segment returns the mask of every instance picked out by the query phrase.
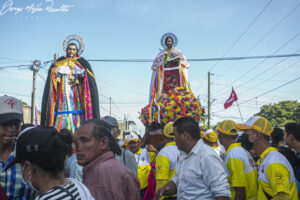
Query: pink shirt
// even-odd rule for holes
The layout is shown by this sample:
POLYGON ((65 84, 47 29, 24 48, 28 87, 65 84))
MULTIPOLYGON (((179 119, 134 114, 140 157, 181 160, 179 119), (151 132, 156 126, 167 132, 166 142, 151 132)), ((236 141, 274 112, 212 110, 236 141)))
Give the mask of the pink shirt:
POLYGON ((140 200, 139 181, 136 175, 115 158, 113 153, 110 151, 105 153, 93 161, 83 168, 83 182, 89 190, 93 197, 97 200, 140 200))

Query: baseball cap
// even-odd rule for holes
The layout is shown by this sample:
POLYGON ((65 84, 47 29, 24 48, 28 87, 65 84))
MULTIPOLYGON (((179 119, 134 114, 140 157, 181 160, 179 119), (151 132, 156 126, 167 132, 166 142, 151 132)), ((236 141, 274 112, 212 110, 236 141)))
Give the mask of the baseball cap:
POLYGON ((16 155, 14 159, 6 166, 4 170, 8 169, 9 168, 15 164, 26 160, 34 162, 34 161, 43 160, 55 156, 53 152, 54 152, 53 142, 55 137, 58 133, 56 129, 52 127, 44 127, 39 126, 35 127, 31 127, 27 128, 22 131, 17 139, 16 144, 16 155))
POLYGON ((273 128, 271 124, 266 118, 259 116, 253 116, 244 123, 246 124, 237 124, 237 128, 241 130, 246 130, 253 129, 259 132, 260 132, 265 135, 270 136, 273 131, 273 128))
POLYGON ((6 96, 0 96, 0 124, 3 124, 11 120, 17 119, 18 120, 23 121, 23 111, 21 103, 19 100, 13 97, 4 95, 6 96))
POLYGON ((104 120, 107 124, 108 122, 109 126, 119 128, 119 125, 117 120, 115 120, 117 119, 111 116, 106 116, 101 119, 104 120))
POLYGON ((174 122, 170 122, 168 123, 164 126, 163 131, 164 136, 168 137, 169 138, 174 138, 175 136, 173 130, 174 122))
POLYGON ((204 137, 207 141, 212 142, 216 142, 218 141, 218 137, 216 132, 214 130, 210 129, 209 129, 203 133, 203 139, 204 137))
POLYGON ((238 132, 235 122, 234 122, 231 120, 224 120, 226 121, 222 121, 218 126, 216 130, 224 134, 229 135, 237 135, 238 133, 238 132))

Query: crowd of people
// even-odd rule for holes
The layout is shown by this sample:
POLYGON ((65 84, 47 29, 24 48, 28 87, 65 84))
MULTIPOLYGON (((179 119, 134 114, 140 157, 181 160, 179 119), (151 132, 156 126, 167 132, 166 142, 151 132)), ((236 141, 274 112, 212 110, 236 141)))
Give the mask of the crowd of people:
POLYGON ((113 116, 107 116, 100 119, 90 119, 86 121, 74 132, 68 129, 57 130, 56 128, 47 126, 34 126, 30 124, 23 124, 23 113, 20 101, 14 97, 6 96, 0 96, 0 200, 28 200, 32 199, 49 200, 96 200, 140 200, 164 199, 169 200, 232 199, 236 200, 253 199, 295 200, 299 199, 300 183, 300 123, 287 123, 283 129, 277 127, 273 128, 270 122, 263 117, 253 116, 245 124, 237 124, 230 120, 221 121, 214 129, 204 130, 192 117, 183 117, 173 122, 166 123, 164 127, 157 125, 147 127, 143 138, 133 132, 121 139, 118 139, 121 132, 117 121, 113 116), (150 138, 154 135, 162 136, 159 143, 150 143, 150 138))

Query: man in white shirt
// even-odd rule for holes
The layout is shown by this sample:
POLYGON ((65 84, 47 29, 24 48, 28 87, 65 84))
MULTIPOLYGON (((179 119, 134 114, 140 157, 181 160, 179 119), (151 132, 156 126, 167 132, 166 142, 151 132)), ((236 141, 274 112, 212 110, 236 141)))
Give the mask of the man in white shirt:
POLYGON ((159 199, 162 195, 169 196, 177 192, 177 198, 181 200, 199 200, 197 199, 206 200, 230 200, 230 188, 228 183, 224 165, 221 159, 212 148, 205 144, 200 139, 200 130, 196 121, 190 117, 184 117, 177 120, 174 125, 175 141, 178 148, 181 154, 177 164, 175 176, 163 187, 156 193, 155 199, 159 199))

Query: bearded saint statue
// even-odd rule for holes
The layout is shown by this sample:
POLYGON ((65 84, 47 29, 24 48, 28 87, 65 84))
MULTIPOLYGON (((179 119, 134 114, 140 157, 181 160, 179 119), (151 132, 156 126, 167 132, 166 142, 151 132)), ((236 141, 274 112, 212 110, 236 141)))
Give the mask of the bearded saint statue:
POLYGON ((189 64, 186 58, 180 50, 176 48, 177 42, 177 37, 172 33, 165 33, 161 38, 161 44, 164 49, 156 56, 153 62, 152 67, 153 73, 152 71, 152 76, 150 86, 149 103, 158 101, 160 97, 165 96, 172 90, 173 90, 177 87, 184 87, 184 88, 188 87, 188 70, 189 64))
POLYGON ((85 120, 96 118, 100 118, 98 92, 94 74, 88 61, 81 57, 80 56, 84 50, 85 44, 81 37, 77 35, 70 35, 65 40, 63 44, 63 48, 67 55, 54 60, 54 62, 49 69, 42 100, 41 117, 41 125, 54 127, 59 130, 66 128, 74 132, 85 120))

